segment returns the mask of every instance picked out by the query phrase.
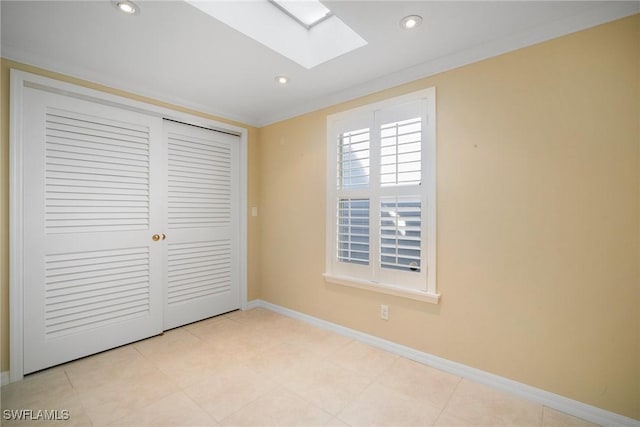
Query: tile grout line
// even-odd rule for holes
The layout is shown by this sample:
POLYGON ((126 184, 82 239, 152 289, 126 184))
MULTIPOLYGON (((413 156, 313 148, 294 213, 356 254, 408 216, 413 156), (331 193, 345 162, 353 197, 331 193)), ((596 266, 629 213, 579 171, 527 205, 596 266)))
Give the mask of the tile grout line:
POLYGON ((371 380, 369 384, 356 396, 354 398, 349 404, 345 405, 335 417, 336 418, 337 418, 342 422, 350 426, 352 425, 340 417, 348 407, 352 404, 370 388, 375 384, 375 380, 371 380))
POLYGON ((201 405, 197 402, 186 392, 184 388, 180 388, 180 392, 190 401, 203 411, 215 424, 215 425, 219 425, 221 423, 212 415, 201 405))
POLYGON ((441 417, 443 416, 450 403, 458 389, 460 385, 464 379, 462 377, 458 377, 458 380, 453 390, 445 403, 442 408, 438 416, 434 422, 432 426, 436 426, 441 417))
POLYGON ((89 414, 81 396, 82 392, 78 389, 74 385, 70 378, 66 368, 62 368, 64 374, 76 397, 79 404, 82 409, 82 411, 90 421, 92 426, 94 425, 94 421, 89 414))

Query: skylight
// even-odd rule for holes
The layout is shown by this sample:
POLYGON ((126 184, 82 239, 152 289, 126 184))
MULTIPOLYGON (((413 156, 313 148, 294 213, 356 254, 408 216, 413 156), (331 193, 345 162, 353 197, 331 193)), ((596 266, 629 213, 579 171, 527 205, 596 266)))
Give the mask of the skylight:
POLYGON ((331 16, 333 13, 318 0, 269 0, 272 4, 304 26, 305 28, 309 29, 323 21, 331 16))
POLYGON ((234 1, 186 0, 185 1, 205 13, 308 69, 352 51, 367 44, 365 40, 317 0, 268 0, 234 1))

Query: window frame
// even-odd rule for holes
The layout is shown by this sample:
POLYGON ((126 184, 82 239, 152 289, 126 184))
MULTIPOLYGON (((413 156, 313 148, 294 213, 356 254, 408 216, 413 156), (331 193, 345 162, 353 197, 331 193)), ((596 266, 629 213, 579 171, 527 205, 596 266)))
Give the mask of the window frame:
POLYGON ((435 87, 418 91, 327 116, 326 259, 325 280, 330 283, 349 286, 438 304, 440 296, 436 290, 436 109, 435 87), (421 202, 421 269, 420 273, 391 270, 380 267, 380 202, 386 197, 416 196, 421 202), (405 111, 414 111, 422 117, 421 162, 421 182, 417 185, 393 185, 383 186, 380 182, 380 170, 381 128, 383 124, 408 118, 405 111), (337 208, 340 198, 369 198, 370 213, 369 218, 369 265, 340 262, 338 256, 337 208), (370 128, 369 181, 367 188, 338 188, 338 142, 341 134, 364 128, 370 128))

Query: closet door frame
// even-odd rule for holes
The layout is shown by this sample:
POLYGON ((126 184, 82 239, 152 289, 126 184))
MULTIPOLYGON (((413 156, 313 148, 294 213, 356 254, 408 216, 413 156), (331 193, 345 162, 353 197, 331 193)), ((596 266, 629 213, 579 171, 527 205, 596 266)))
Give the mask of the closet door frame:
POLYGON ((239 305, 242 310, 247 310, 247 144, 248 130, 243 128, 131 99, 22 71, 11 69, 10 74, 10 194, 9 217, 10 221, 9 238, 9 271, 10 364, 9 379, 11 383, 23 379, 23 355, 24 337, 23 332, 24 276, 25 260, 23 230, 24 205, 23 166, 24 157, 22 128, 23 124, 22 114, 24 99, 23 89, 28 87, 61 94, 132 111, 240 136, 240 237, 239 241, 240 297, 239 305))

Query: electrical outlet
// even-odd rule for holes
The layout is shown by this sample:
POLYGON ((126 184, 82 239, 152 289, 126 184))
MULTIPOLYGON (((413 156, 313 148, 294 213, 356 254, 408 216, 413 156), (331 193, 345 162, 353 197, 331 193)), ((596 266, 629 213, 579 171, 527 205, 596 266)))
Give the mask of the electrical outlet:
POLYGON ((389 320, 389 306, 384 304, 381 304, 380 309, 380 315, 381 319, 385 320, 389 320))

